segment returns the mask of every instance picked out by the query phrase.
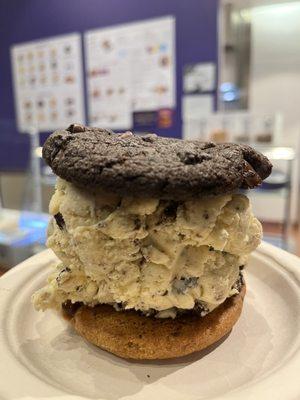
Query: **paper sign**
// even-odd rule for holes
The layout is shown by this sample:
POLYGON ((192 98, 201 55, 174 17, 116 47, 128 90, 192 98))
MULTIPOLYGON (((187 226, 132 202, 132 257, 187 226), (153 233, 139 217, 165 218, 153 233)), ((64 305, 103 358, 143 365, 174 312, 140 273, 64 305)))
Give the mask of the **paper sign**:
POLYGON ((40 131, 49 131, 66 127, 72 122, 85 123, 83 94, 81 41, 79 34, 71 34, 15 45, 11 49, 15 102, 18 128, 20 132, 27 132, 33 127, 40 131))
POLYGON ((214 99, 212 95, 209 94, 205 95, 187 95, 183 96, 182 101, 182 115, 184 120, 189 119, 197 119, 202 116, 205 116, 213 112, 214 103, 214 99))
POLYGON ((200 93, 204 92, 213 91, 216 85, 215 80, 216 82, 215 74, 216 76, 216 67, 214 63, 199 63, 195 64, 190 64, 185 66, 184 71, 184 93, 200 93))
POLYGON ((154 111, 161 108, 175 106, 175 53, 174 49, 175 23, 173 16, 156 19, 90 31, 85 34, 85 48, 87 72, 89 118, 90 122, 104 127, 126 129, 131 128, 133 124, 132 113, 136 111, 154 111))

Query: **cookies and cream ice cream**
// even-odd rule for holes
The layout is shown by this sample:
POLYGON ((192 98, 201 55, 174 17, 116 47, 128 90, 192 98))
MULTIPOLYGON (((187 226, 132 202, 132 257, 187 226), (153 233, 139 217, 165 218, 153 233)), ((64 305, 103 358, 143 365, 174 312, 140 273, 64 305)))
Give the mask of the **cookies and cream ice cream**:
POLYGON ((123 197, 97 189, 84 190, 58 177, 55 193, 50 204, 50 212, 53 217, 49 227, 47 244, 55 253, 61 261, 48 280, 48 284, 34 295, 33 299, 36 309, 59 308, 67 301, 74 303, 78 302, 93 306, 102 303, 111 304, 117 309, 134 309, 160 318, 175 317, 176 313, 196 308, 202 316, 211 311, 239 290, 240 270, 247 260, 248 256, 259 244, 262 234, 261 225, 252 213, 248 198, 241 194, 226 194, 214 196, 204 196, 185 201, 163 200, 156 198, 123 197))

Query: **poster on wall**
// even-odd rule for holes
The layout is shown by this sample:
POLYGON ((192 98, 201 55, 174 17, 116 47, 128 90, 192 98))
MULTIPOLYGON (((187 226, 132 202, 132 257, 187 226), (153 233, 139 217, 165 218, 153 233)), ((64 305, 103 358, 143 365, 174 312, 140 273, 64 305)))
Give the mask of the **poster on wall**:
POLYGON ((214 98, 212 94, 195 94, 191 95, 184 95, 182 98, 182 109, 183 131, 183 135, 184 139, 193 140, 191 139, 209 140, 207 135, 208 121, 209 121, 214 109, 214 98))
POLYGON ((201 63, 191 64, 185 65, 184 70, 184 75, 183 84, 185 93, 198 93, 209 92, 215 90, 216 86, 216 67, 215 63, 209 62, 205 63, 201 63))
POLYGON ((32 127, 40 131, 50 131, 68 126, 71 122, 85 123, 84 108, 84 100, 82 76, 82 64, 81 39, 79 34, 69 34, 63 36, 59 36, 31 42, 14 45, 11 49, 11 58, 13 74, 15 101, 18 130, 22 132, 28 132, 32 127))
POLYGON ((184 95, 182 98, 182 119, 184 120, 193 119, 197 119, 204 116, 209 115, 213 112, 214 108, 214 99, 213 95, 209 94, 204 94, 200 95, 184 95))
POLYGON ((174 108, 175 104, 175 20, 172 16, 154 19, 85 32, 85 49, 88 96, 89 122, 114 129, 127 129, 133 126, 133 112, 148 111, 153 111, 164 108, 174 108))

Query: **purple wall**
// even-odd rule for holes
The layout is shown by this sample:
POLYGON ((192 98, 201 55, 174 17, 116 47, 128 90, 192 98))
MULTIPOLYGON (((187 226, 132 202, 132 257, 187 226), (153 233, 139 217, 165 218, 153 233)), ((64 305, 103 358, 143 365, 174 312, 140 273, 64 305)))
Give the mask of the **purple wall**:
MULTIPOLYGON (((22 169, 27 165, 28 143, 26 135, 18 134, 16 129, 9 48, 12 44, 73 32, 83 32, 88 29, 97 28, 127 22, 167 15, 174 15, 176 19, 176 38, 177 108, 173 127, 169 129, 155 129, 159 135, 181 137, 181 110, 182 76, 183 66, 187 63, 217 60, 217 6, 218 0, 52 0, 48 1, 34 0, 1 0, 0 5, 0 145, 0 170, 17 170, 22 169)), ((42 135, 43 141, 47 135, 42 135)))

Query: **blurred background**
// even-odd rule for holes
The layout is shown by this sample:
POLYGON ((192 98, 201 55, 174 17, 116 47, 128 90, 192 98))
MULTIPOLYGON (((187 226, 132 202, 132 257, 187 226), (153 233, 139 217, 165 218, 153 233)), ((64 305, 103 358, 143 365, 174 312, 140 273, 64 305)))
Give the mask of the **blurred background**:
POLYGON ((136 133, 155 132, 160 135, 178 138, 236 142, 249 144, 266 154, 274 165, 273 173, 260 188, 249 192, 255 213, 264 225, 264 239, 300 256, 299 211, 300 64, 300 1, 213 0, 52 0, 47 2, 36 0, 1 0, 0 5, 0 246, 0 269, 10 268, 29 256, 44 248, 48 218, 47 212, 49 200, 54 190, 55 178, 41 158, 41 147, 49 134, 55 129, 64 128, 74 122, 109 128, 119 131, 131 130, 136 133))

